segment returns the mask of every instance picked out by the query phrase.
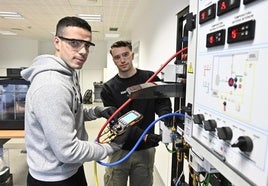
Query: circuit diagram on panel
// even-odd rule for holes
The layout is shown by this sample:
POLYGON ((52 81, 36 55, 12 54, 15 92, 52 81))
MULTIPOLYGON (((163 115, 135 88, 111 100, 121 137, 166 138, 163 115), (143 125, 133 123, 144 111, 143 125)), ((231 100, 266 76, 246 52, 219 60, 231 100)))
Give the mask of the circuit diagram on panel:
POLYGON ((199 81, 203 81, 199 83, 202 94, 199 94, 200 98, 198 101, 201 104, 206 105, 209 100, 211 107, 211 109, 217 112, 221 112, 229 116, 236 118, 245 122, 249 122, 251 115, 250 115, 253 102, 252 101, 253 92, 254 88, 255 70, 258 58, 258 51, 253 51, 251 52, 246 52, 234 54, 226 54, 216 55, 208 57, 204 57, 203 61, 207 62, 202 64, 199 75, 203 77, 198 77, 199 81))

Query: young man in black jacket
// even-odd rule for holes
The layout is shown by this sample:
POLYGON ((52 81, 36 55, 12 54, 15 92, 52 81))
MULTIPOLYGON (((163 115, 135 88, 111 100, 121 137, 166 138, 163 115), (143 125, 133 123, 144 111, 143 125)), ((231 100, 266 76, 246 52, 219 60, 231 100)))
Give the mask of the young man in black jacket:
MULTIPOLYGON (((107 167, 104 179, 105 186, 126 186, 128 178, 129 176, 130 186, 149 186, 153 185, 153 172, 154 166, 155 148, 161 139, 161 135, 154 134, 154 127, 152 127, 134 153, 125 161, 117 166, 107 167)), ((101 92, 101 96, 104 106, 112 106, 118 108, 129 99, 126 90, 129 87, 144 83, 154 74, 152 71, 148 71, 135 68, 132 63, 134 56, 131 43, 127 41, 117 41, 111 46, 110 53, 112 56, 114 62, 118 69, 118 74, 104 84, 101 92)), ((171 106, 171 102, 169 98, 159 98, 157 99, 134 99, 119 113, 123 114, 131 110, 135 110, 143 115, 143 119, 139 122, 133 128, 126 142, 121 150, 109 157, 111 162, 115 162, 125 156, 133 147, 143 132, 155 119, 155 113, 159 116, 172 112, 171 106)), ((161 80, 157 77, 152 81, 159 81, 161 80)))

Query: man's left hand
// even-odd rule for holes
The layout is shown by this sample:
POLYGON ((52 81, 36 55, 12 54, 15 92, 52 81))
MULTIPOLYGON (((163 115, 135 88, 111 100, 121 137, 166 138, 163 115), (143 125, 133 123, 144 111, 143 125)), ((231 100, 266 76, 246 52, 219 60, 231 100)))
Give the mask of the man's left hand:
POLYGON ((162 140, 162 136, 157 134, 148 134, 145 138, 145 143, 146 143, 154 145, 158 145, 159 141, 161 141, 162 140))

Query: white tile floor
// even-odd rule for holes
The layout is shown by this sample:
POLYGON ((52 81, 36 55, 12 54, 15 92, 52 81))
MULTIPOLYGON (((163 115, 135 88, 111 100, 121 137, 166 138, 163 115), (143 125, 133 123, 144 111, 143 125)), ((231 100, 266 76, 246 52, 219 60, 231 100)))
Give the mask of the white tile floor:
MULTIPOLYGON (((25 186, 26 184, 27 167, 26 160, 26 155, 27 154, 23 153, 24 147, 24 139, 12 139, 3 146, 8 149, 10 170, 13 175, 13 185, 16 186, 25 186)), ((107 120, 103 119, 96 119, 98 120, 88 122, 86 123, 86 127, 89 134, 89 141, 94 141, 101 127, 105 122, 107 120)), ((96 181, 94 175, 95 175, 94 170, 94 162, 89 162, 85 163, 85 171, 88 183, 89 186, 91 186, 96 185, 96 181)), ((97 164, 97 170, 96 174, 98 178, 97 181, 98 179, 99 186, 103 186, 103 176, 105 168, 106 167, 100 166, 102 165, 97 164)), ((164 185, 161 179, 158 175, 156 171, 155 170, 154 179, 154 186, 162 186, 164 185)))

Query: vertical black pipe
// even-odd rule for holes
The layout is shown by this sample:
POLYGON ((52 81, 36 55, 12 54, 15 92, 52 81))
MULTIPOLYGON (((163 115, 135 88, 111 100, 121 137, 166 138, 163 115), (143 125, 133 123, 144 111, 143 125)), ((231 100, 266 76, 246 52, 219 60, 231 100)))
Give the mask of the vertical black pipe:
MULTIPOLYGON (((188 31, 185 31, 184 28, 186 16, 189 12, 189 6, 185 8, 177 14, 177 30, 176 47, 176 51, 178 51, 182 49, 183 48, 188 46, 188 40, 187 42, 188 35, 188 31)), ((178 162, 177 156, 177 152, 172 154, 172 158, 171 179, 171 186, 175 186, 176 180, 181 174, 183 171, 183 158, 182 157, 182 161, 178 162)), ((185 104, 185 98, 186 92, 185 92, 183 97, 178 97, 174 98, 174 111, 181 110, 182 110, 181 107, 186 105, 185 104)), ((181 64, 184 59, 181 55, 176 58, 176 64, 181 64)), ((179 128, 184 129, 183 123, 180 121, 176 121, 176 127, 181 127, 179 128)), ((173 144, 174 151, 176 149, 173 144)))

